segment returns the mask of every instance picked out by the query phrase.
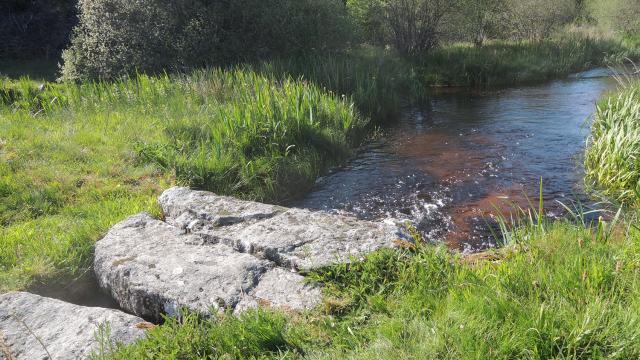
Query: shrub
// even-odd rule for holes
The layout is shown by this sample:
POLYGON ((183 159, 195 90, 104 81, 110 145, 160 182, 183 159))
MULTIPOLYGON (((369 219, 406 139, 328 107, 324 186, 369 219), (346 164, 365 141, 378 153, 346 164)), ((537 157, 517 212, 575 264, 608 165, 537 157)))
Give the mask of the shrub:
POLYGON ((448 19, 449 23, 453 25, 454 29, 448 30, 462 40, 473 42, 477 46, 482 46, 487 39, 501 36, 498 31, 500 24, 500 13, 505 8, 506 0, 461 0, 460 5, 460 11, 457 12, 457 16, 453 16, 452 19, 448 19))
POLYGON ((578 14, 578 7, 575 0, 508 0, 502 14, 502 25, 504 36, 519 39, 526 39, 539 40, 547 38, 558 29, 574 20, 578 14))
POLYGON ((388 34, 383 3, 381 0, 347 0, 347 6, 350 14, 353 18, 357 26, 361 39, 373 45, 384 45, 388 34))
POLYGON ((205 65, 222 64, 271 56, 296 54, 314 51, 325 51, 342 47, 348 42, 351 29, 344 5, 337 0, 254 0, 220 1, 191 0, 177 2, 169 0, 141 0, 133 2, 125 0, 80 0, 79 24, 75 30, 71 47, 64 54, 63 78, 69 80, 92 78, 108 79, 135 72, 151 73, 165 71, 180 71, 205 65))
POLYGON ((79 0, 79 23, 74 32, 71 47, 63 53, 64 64, 63 77, 70 80, 89 78, 111 78, 138 70, 143 72, 177 68, 191 64, 195 61, 204 61, 217 43, 215 27, 215 7, 199 0, 176 2, 169 0, 144 0, 132 2, 125 0, 79 0))
POLYGON ((325 52, 342 48, 350 40, 352 30, 349 17, 342 1, 332 0, 240 0, 228 2, 220 11, 224 14, 224 25, 221 30, 222 43, 220 49, 226 63, 241 60, 262 59, 268 57, 298 55, 310 52, 325 52))

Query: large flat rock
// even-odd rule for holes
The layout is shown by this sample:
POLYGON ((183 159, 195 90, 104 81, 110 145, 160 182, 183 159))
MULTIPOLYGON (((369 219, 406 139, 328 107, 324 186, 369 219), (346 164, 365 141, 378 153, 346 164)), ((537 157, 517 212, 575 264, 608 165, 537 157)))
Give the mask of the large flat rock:
POLYGON ((403 227, 392 223, 377 223, 362 221, 349 217, 251 202, 183 188, 171 188, 158 198, 164 212, 164 221, 157 220, 146 214, 136 215, 113 227, 105 237, 96 244, 94 268, 100 286, 108 291, 123 309, 150 319, 159 319, 162 314, 176 315, 183 308, 203 314, 230 309, 237 313, 261 305, 298 310, 310 308, 318 304, 321 298, 320 287, 305 283, 298 270, 306 271, 359 257, 383 247, 393 247, 395 240, 409 238, 403 227))
POLYGON ((378 222, 363 221, 351 217, 293 208, 288 208, 235 199, 231 197, 219 196, 209 192, 191 190, 186 188, 177 187, 166 190, 159 198, 159 202, 164 212, 166 222, 187 232, 204 236, 212 241, 228 245, 241 252, 245 252, 273 261, 279 266, 305 271, 319 268, 338 263, 348 262, 352 257, 358 258, 384 247, 393 247, 395 239, 412 240, 404 226, 394 221, 378 222))
POLYGON ((210 241, 207 237, 194 234, 186 234, 183 230, 153 218, 147 214, 138 214, 113 227, 107 235, 96 244, 94 267, 99 285, 108 291, 123 309, 152 320, 159 320, 162 314, 177 315, 182 308, 202 314, 236 308, 239 303, 243 303, 242 309, 250 308, 249 304, 258 304, 261 300, 274 306, 301 309, 315 305, 320 300, 320 291, 316 286, 304 284, 302 275, 288 272, 287 276, 281 276, 278 286, 286 290, 288 297, 281 296, 282 289, 260 292, 275 275, 283 273, 272 262, 238 251, 224 244, 210 241), (253 297, 256 290, 260 295, 260 299, 253 297))
POLYGON ((109 338, 104 340, 113 343, 130 343, 144 335, 144 319, 116 310, 75 305, 58 300, 23 292, 0 295, 0 359, 23 359, 27 360, 38 359, 86 359, 100 345, 96 338, 100 325, 109 329, 109 338))

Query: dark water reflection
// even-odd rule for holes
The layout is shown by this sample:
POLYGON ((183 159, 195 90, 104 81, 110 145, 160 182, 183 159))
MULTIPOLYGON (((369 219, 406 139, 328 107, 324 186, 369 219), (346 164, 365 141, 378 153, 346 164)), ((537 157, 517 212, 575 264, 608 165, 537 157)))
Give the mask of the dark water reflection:
POLYGON ((560 206, 553 206, 555 200, 568 201, 576 198, 586 202, 581 186, 580 158, 588 132, 585 122, 593 111, 595 103, 607 91, 615 88, 616 83, 605 71, 596 70, 544 85, 499 90, 482 93, 461 93, 434 95, 424 107, 407 109, 400 122, 384 130, 382 136, 362 149, 348 165, 319 180, 314 189, 305 199, 293 205, 307 208, 349 213, 365 219, 404 218, 412 220, 428 240, 446 241, 454 248, 477 250, 494 245, 485 220, 498 211, 508 212, 512 202, 526 207, 525 193, 537 199, 539 182, 542 177, 546 205, 553 211, 560 213, 560 206))

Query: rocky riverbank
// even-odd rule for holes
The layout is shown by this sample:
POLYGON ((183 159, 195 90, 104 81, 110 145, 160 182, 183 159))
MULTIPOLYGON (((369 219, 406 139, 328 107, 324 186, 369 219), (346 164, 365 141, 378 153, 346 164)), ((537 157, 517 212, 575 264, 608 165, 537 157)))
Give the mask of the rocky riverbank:
POLYGON ((178 316, 183 308, 206 317, 215 312, 232 311, 236 314, 260 306, 281 308, 294 311, 312 308, 321 302, 321 284, 306 283, 304 276, 305 272, 334 264, 352 261, 380 248, 397 246, 399 240, 410 241, 411 237, 404 225, 397 221, 370 222, 344 216, 252 202, 184 188, 171 188, 160 195, 159 202, 164 216, 160 221, 145 213, 132 216, 114 227, 96 244, 94 270, 100 287, 112 296, 124 311, 79 306, 27 293, 10 293, 0 297, 0 329, 3 333, 5 357, 22 359, 47 356, 55 358, 83 358, 96 349, 95 331, 108 324, 111 342, 128 343, 143 335, 144 320, 160 321, 163 315, 178 316))

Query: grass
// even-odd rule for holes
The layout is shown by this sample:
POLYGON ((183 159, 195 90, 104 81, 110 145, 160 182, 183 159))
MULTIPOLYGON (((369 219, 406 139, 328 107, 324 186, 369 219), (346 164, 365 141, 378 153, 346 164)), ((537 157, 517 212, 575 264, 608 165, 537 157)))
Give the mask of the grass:
POLYGON ((420 81, 413 65, 395 54, 381 49, 364 47, 344 54, 338 54, 326 57, 309 57, 282 59, 261 63, 256 66, 256 71, 273 75, 277 77, 290 76, 310 81, 340 96, 350 96, 355 105, 362 114, 376 123, 393 122, 404 106, 411 102, 418 102, 427 96, 427 90, 420 81))
MULTIPOLYGON (((320 173, 346 159, 363 136, 372 116, 383 118, 383 108, 373 106, 388 89, 399 88, 398 82, 407 77, 398 73, 400 67, 382 60, 374 62, 363 55, 353 55, 348 58, 305 60, 197 71, 189 75, 139 76, 110 83, 61 84, 47 83, 40 89, 40 83, 29 78, 0 80, 0 266, 0 292, 46 283, 53 287, 90 270, 93 243, 112 225, 137 212, 148 211, 158 214, 154 199, 165 188, 176 183, 236 196, 268 202, 282 202, 306 192, 320 173), (295 67, 295 77, 287 76, 285 69, 295 67), (332 76, 352 71, 351 76, 332 76), (305 71, 304 61, 311 61, 305 71)), ((384 104, 384 116, 391 116, 401 106, 399 97, 390 97, 384 104)))
MULTIPOLYGON (((117 349, 112 358, 244 358, 383 359, 414 358, 463 359, 498 358, 627 359, 640 357, 640 233, 636 210, 618 211, 610 222, 585 223, 585 215, 575 210, 568 219, 550 220, 542 216, 544 209, 541 199, 537 209, 524 212, 523 221, 510 228, 501 220, 504 247, 489 252, 467 256, 452 252, 441 246, 418 245, 401 251, 384 250, 369 255, 364 261, 330 267, 311 274, 309 280, 324 284, 324 300, 320 307, 302 314, 289 314, 267 309, 256 310, 239 317, 224 315, 207 320, 191 315, 180 321, 172 319, 150 331, 147 338, 131 345, 117 349)), ((600 104, 586 158, 593 154, 601 155, 591 168, 609 175, 625 175, 634 159, 635 129, 638 102, 636 86, 600 104), (613 156, 605 152, 606 148, 618 149, 613 156), (598 147, 605 138, 607 147, 598 147)), ((637 181, 599 183, 611 194, 636 192, 637 181)))
MULTIPOLYGON (((371 120, 378 122, 395 117, 407 95, 421 96, 420 76, 427 85, 496 85, 546 79, 599 64, 606 55, 622 54, 620 49, 588 41, 569 44, 556 41, 536 43, 493 43, 481 49, 459 46, 441 49, 412 66, 383 54, 365 52, 317 59, 280 60, 223 70, 206 70, 187 75, 139 76, 110 83, 48 84, 38 90, 40 80, 7 78, 0 83, 0 292, 46 283, 52 286, 90 271, 93 243, 112 225, 141 210, 160 215, 154 198, 165 188, 175 183, 268 202, 285 201, 306 191, 318 174, 349 156, 371 120)), ((326 284, 323 306, 304 314, 291 314, 263 308, 237 318, 226 314, 208 321, 192 316, 171 320, 149 331, 147 339, 116 350, 114 358, 261 358, 565 358, 640 358, 640 245, 640 235, 632 211, 622 223, 587 226, 566 220, 549 222, 536 215, 525 226, 505 232, 505 248, 467 258, 441 247, 421 245, 401 251, 379 251, 361 262, 331 267, 310 275, 310 280, 326 284)), ((622 139, 633 131, 637 94, 629 89, 622 102, 609 101, 611 116, 598 113, 589 152, 600 154, 595 147, 615 128, 618 134, 605 142, 603 149, 615 149, 591 162, 593 168, 608 174, 596 183, 611 193, 630 197, 637 181, 616 179, 636 143, 622 139)))
POLYGON ((640 83, 631 81, 619 93, 613 94, 602 101, 598 106, 591 125, 591 132, 584 161, 587 184, 605 195, 626 204, 636 205, 640 199, 640 83))
POLYGON ((511 232, 511 244, 493 252, 469 256, 461 256, 444 248, 424 245, 404 251, 382 251, 369 255, 365 261, 331 267, 313 274, 311 279, 325 283, 325 300, 321 307, 308 313, 293 315, 271 310, 258 310, 239 317, 223 316, 209 321, 190 316, 180 322, 174 319, 150 331, 146 339, 117 351, 113 358, 213 358, 223 355, 229 358, 347 358, 362 359, 431 358, 454 359, 502 358, 568 358, 573 359, 612 358, 627 359, 640 357, 640 261, 640 232, 623 222, 603 223, 590 229, 567 221, 545 222, 532 222, 511 232))
POLYGON ((593 36, 571 32, 566 32, 554 38, 540 41, 492 41, 481 47, 475 47, 469 44, 456 44, 438 49, 415 60, 418 73, 423 83, 432 86, 446 86, 479 87, 500 86, 540 82, 561 77, 600 66, 620 63, 626 58, 639 58, 638 47, 629 42, 598 36, 593 36))

